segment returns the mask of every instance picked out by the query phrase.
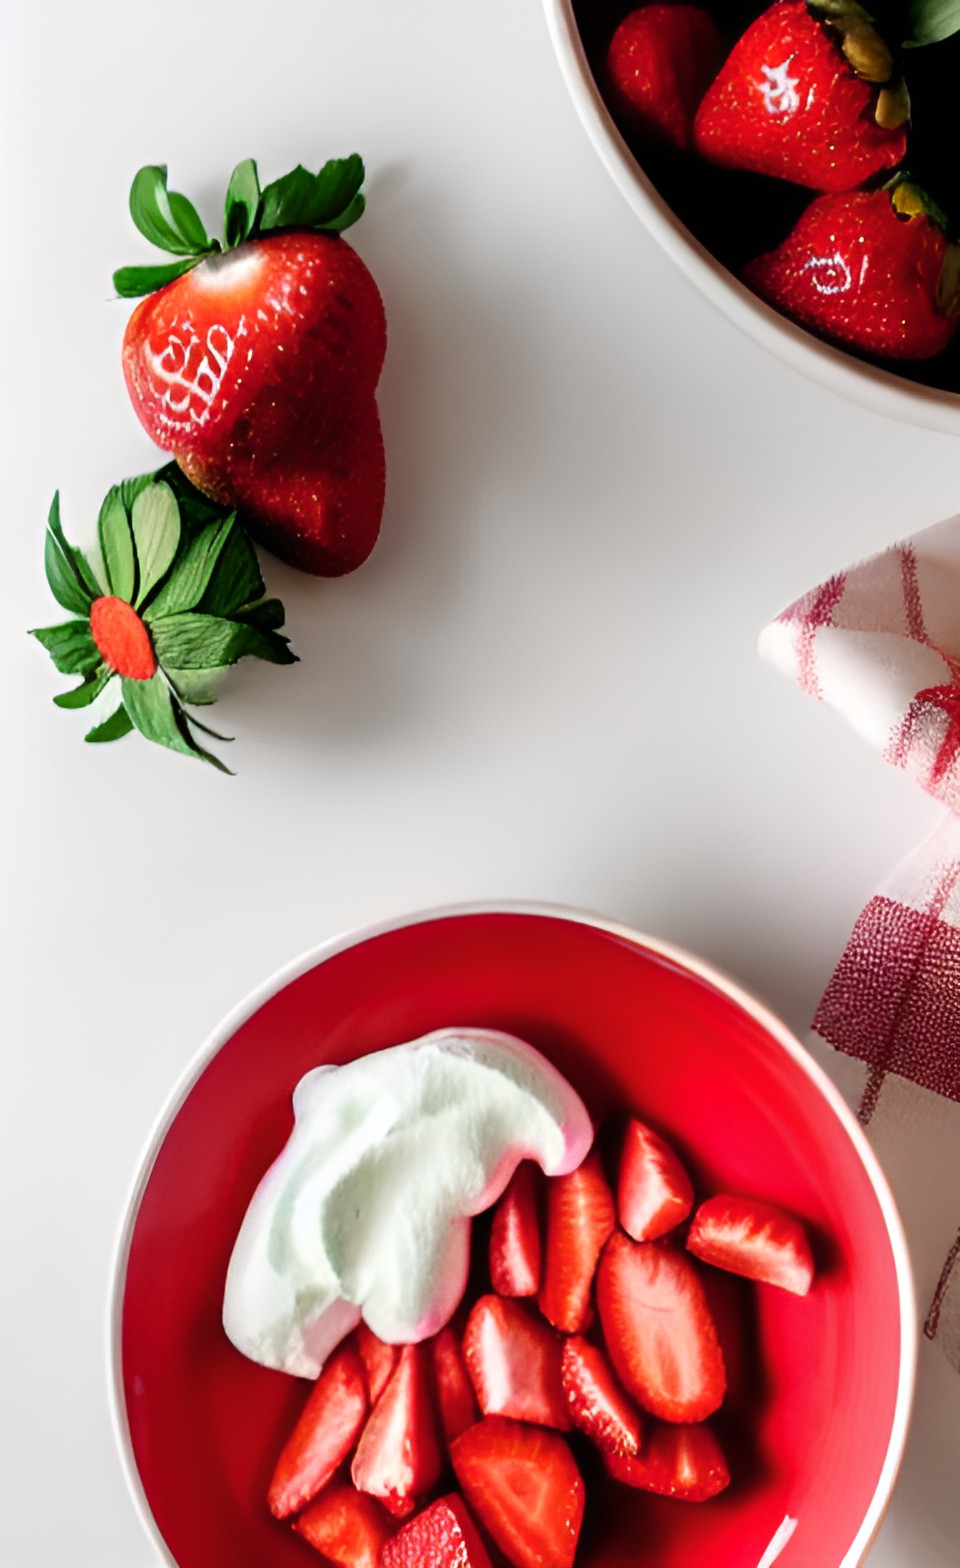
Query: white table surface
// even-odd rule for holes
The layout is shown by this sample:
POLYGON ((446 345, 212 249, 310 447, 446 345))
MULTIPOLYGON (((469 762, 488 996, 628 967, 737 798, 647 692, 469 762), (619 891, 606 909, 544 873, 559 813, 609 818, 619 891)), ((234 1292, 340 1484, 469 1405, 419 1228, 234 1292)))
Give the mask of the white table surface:
MULTIPOLYGON (((103 1325, 114 1232, 142 1143, 170 1089, 218 1017, 279 964, 344 927, 448 901, 523 898, 584 906, 684 945, 732 973, 802 1031, 858 911, 879 878, 935 821, 935 808, 828 713, 758 662, 754 644, 765 619, 831 571, 957 509, 960 453, 955 439, 898 425, 835 399, 746 340, 679 276, 634 218, 589 146, 563 86, 538 0, 269 0, 164 0, 2 0, 0 54, 4 204, 2 417, 7 599, 0 629, 4 677, 2 1182, 6 1265, 0 1299, 0 1561, 4 1568, 149 1568, 155 1557, 129 1500, 110 1432, 103 1325), (234 781, 133 739, 103 750, 82 745, 82 719, 50 705, 62 682, 24 628, 57 619, 42 576, 42 522, 57 485, 68 535, 89 544, 104 489, 156 457, 125 399, 117 355, 128 307, 111 299, 112 267, 148 259, 125 211, 130 178, 140 163, 162 161, 213 222, 232 163, 255 154, 266 177, 357 148, 367 159, 369 208, 352 241, 381 284, 391 333, 380 397, 390 474, 382 539, 368 565, 345 581, 315 581, 266 559, 268 587, 283 597, 300 665, 242 667, 217 715, 236 740, 234 781)), ((924 1342, 909 1452, 869 1568, 949 1568, 960 1549, 960 1434, 947 1362, 924 1342)))

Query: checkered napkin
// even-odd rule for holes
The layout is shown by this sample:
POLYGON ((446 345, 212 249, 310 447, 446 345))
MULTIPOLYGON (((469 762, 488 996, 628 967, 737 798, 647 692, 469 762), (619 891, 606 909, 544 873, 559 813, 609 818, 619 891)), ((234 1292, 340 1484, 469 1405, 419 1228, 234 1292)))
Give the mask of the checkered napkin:
POLYGON ((960 760, 960 521, 957 516, 836 575, 784 611, 760 636, 761 653, 809 693, 835 707, 895 766, 905 770, 947 807, 942 825, 881 886, 863 909, 818 1007, 812 1024, 811 1048, 852 1104, 869 1134, 895 1193, 909 1239, 924 1328, 960 1372, 960 760))

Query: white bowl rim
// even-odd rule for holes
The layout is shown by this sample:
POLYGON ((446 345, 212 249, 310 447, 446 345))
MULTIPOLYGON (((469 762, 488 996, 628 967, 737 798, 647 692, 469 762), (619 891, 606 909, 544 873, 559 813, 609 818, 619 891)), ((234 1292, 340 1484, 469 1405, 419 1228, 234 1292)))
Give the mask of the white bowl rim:
POLYGON ((868 1176, 880 1207, 891 1248, 897 1280, 901 1335, 897 1395, 889 1442, 874 1494, 852 1545, 836 1568, 860 1568, 879 1527, 901 1463, 911 1416, 917 1365, 917 1309, 909 1250, 892 1191, 865 1133, 834 1084, 780 1018, 726 974, 682 948, 596 913, 560 904, 520 900, 469 902, 428 908, 348 929, 323 941, 278 968, 250 992, 212 1030, 182 1074, 147 1137, 122 1214, 114 1246, 107 1317, 107 1368, 111 1422, 128 1488, 143 1527, 165 1564, 179 1568, 153 1516, 135 1459, 126 1411, 122 1373, 122 1308, 130 1246, 141 1200, 163 1143, 182 1106, 209 1063, 245 1021, 294 980, 343 951, 396 930, 434 921, 481 915, 526 915, 584 925, 645 949, 702 980, 730 999, 774 1038, 825 1098, 847 1133, 868 1176))
POLYGON ((572 0, 543 0, 550 35, 570 97, 599 157, 630 206, 678 267, 724 315, 770 352, 836 394, 895 420, 960 436, 960 395, 913 382, 893 372, 855 359, 841 349, 823 342, 767 305, 726 269, 683 225, 640 168, 606 108, 587 61, 574 14, 572 0))

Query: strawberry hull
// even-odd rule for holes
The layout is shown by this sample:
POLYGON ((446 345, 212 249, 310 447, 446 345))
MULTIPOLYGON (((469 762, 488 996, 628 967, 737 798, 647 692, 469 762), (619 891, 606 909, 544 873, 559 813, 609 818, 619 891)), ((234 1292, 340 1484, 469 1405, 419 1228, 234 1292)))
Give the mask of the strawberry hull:
POLYGON ((207 261, 142 301, 132 314, 124 338, 123 371, 135 410, 151 438, 171 453, 194 484, 216 500, 235 506, 255 537, 292 565, 327 576, 354 570, 370 552, 378 534, 385 487, 384 455, 375 395, 386 346, 385 314, 378 290, 368 270, 344 239, 327 234, 274 234, 207 261))

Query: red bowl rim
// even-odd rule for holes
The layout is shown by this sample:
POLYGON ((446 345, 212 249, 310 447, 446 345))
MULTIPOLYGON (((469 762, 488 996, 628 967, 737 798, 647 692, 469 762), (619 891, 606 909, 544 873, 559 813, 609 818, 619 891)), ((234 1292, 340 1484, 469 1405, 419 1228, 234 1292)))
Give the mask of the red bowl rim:
POLYGON ((210 1033, 177 1082, 148 1135, 121 1218, 114 1249, 107 1319, 108 1390, 112 1425, 127 1485, 139 1518, 164 1564, 179 1568, 156 1524, 136 1462, 126 1412, 122 1373, 121 1326, 127 1266, 140 1203, 166 1135, 197 1080, 220 1049, 252 1014, 298 977, 350 947, 406 927, 443 919, 479 915, 526 915, 586 925, 648 951, 714 987, 758 1023, 808 1077, 843 1125, 865 1170, 878 1201, 893 1257, 898 1289, 900 1349, 897 1397, 888 1446, 875 1491, 853 1543, 837 1568, 859 1568, 871 1546, 887 1506, 901 1463, 912 1410, 918 1349, 915 1292, 908 1246, 892 1191, 864 1131, 835 1086, 780 1018, 730 977, 684 949, 596 913, 559 904, 510 900, 443 905, 351 928, 324 941, 281 966, 243 998, 210 1033))

